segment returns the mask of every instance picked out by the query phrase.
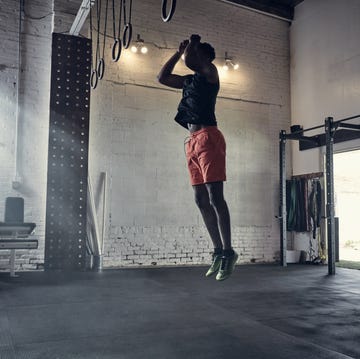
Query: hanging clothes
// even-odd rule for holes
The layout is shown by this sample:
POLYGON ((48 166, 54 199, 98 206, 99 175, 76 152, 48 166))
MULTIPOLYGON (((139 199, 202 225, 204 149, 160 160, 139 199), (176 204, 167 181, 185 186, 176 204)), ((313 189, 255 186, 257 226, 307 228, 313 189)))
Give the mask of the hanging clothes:
POLYGON ((313 235, 316 239, 316 229, 320 226, 321 214, 321 199, 322 201, 321 192, 321 185, 318 178, 309 180, 305 174, 304 177, 296 178, 286 181, 286 194, 287 216, 287 231, 305 232, 309 232, 313 231, 313 235))
POLYGON ((301 178, 298 180, 298 210, 299 216, 297 222, 298 223, 297 227, 297 231, 300 232, 305 232, 309 231, 308 220, 308 197, 307 195, 308 191, 307 182, 306 178, 301 178))
POLYGON ((307 180, 309 179, 304 178, 303 180, 304 192, 304 219, 303 217, 304 223, 304 227, 307 232, 311 231, 311 223, 309 211, 309 196, 311 189, 311 181, 307 180))
POLYGON ((287 218, 287 231, 295 231, 296 229, 296 217, 297 219, 296 210, 297 204, 296 197, 297 199, 296 188, 296 182, 293 180, 287 180, 286 183, 286 196, 287 218))
POLYGON ((313 237, 315 240, 316 236, 316 231, 320 226, 321 217, 322 205, 322 192, 321 185, 319 179, 315 179, 313 180, 312 181, 312 189, 309 198, 309 212, 312 223, 312 227, 313 237))

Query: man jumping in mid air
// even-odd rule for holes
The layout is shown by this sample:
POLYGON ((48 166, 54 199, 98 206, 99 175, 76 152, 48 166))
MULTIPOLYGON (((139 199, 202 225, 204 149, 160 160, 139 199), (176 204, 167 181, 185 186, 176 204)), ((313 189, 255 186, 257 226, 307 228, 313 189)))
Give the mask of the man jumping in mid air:
POLYGON ((200 43, 200 35, 191 35, 190 40, 184 40, 180 45, 178 51, 164 64, 157 78, 161 84, 174 88, 183 89, 183 94, 175 121, 185 128, 190 131, 190 139, 186 144, 186 155, 191 183, 194 189, 195 201, 200 210, 214 247, 211 266, 205 276, 210 276, 217 273, 216 279, 220 281, 228 278, 233 271, 238 257, 237 253, 232 249, 231 242, 230 217, 228 207, 223 194, 223 183, 226 179, 225 166, 225 157, 226 147, 224 138, 217 126, 215 111, 216 98, 219 90, 219 79, 217 69, 212 62, 215 58, 215 51, 209 43, 200 43), (172 74, 175 66, 180 59, 183 53, 186 66, 192 70, 195 74, 183 76, 172 74))

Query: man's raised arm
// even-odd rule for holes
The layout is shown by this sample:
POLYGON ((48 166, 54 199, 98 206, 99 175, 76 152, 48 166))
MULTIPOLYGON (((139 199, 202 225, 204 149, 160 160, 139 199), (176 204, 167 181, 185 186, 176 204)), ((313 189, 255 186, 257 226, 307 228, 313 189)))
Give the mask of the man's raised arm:
POLYGON ((178 50, 164 65, 160 71, 157 77, 159 82, 164 85, 174 88, 178 88, 179 89, 183 88, 183 84, 186 76, 183 76, 172 74, 172 72, 175 66, 180 59, 185 49, 189 42, 188 40, 184 40, 180 45, 178 50))

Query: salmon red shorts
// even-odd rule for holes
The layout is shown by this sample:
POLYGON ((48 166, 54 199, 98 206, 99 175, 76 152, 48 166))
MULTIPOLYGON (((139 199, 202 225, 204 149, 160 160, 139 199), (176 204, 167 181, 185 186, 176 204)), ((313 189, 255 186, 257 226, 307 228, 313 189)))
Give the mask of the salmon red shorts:
POLYGON ((226 168, 225 164, 226 150, 226 145, 225 140, 220 130, 215 126, 210 126, 194 132, 190 135, 190 139, 186 143, 186 155, 191 184, 196 185, 214 182, 225 181, 226 179, 226 168))

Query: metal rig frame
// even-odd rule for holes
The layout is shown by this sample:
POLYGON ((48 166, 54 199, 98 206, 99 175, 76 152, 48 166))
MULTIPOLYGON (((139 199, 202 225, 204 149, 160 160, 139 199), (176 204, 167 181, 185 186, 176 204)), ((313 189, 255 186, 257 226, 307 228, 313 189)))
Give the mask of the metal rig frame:
POLYGON ((285 130, 281 130, 279 136, 280 181, 280 205, 279 210, 280 232, 280 248, 281 252, 280 259, 282 267, 287 267, 286 255, 287 241, 287 220, 286 216, 287 212, 286 203, 286 140, 295 140, 299 141, 299 150, 305 150, 326 145, 326 207, 327 235, 328 261, 328 275, 335 275, 335 238, 334 183, 333 153, 334 149, 334 143, 342 142, 360 138, 360 124, 348 124, 344 122, 360 117, 360 115, 357 115, 336 121, 331 117, 326 117, 325 124, 306 129, 297 131, 287 134, 285 130), (324 128, 325 133, 309 137, 304 136, 305 132, 314 130, 324 128), (343 127, 343 131, 338 129, 343 127))

